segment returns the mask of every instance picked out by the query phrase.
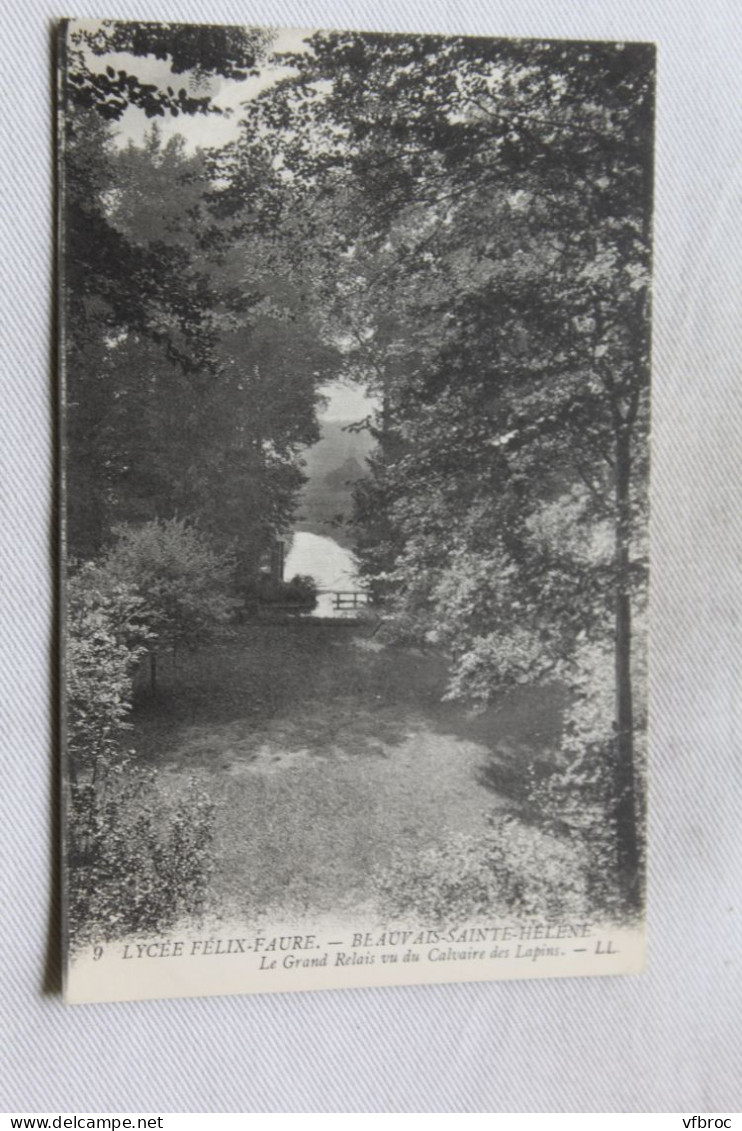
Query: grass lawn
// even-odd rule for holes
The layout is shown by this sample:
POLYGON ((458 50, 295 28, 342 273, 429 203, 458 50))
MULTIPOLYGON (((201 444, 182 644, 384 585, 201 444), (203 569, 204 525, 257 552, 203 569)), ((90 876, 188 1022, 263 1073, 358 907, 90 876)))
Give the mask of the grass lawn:
POLYGON ((483 831, 492 808, 518 802, 529 765, 547 760, 558 736, 563 695, 558 689, 518 689, 479 715, 441 701, 446 670, 439 655, 382 647, 358 629, 309 623, 244 626, 211 648, 158 665, 159 692, 155 700, 140 690, 135 707, 132 743, 140 757, 158 766, 168 789, 177 792, 195 777, 216 804, 216 872, 212 883, 214 908, 227 916, 249 917, 256 913, 343 912, 374 904, 374 875, 396 858, 439 844, 452 834, 483 831))

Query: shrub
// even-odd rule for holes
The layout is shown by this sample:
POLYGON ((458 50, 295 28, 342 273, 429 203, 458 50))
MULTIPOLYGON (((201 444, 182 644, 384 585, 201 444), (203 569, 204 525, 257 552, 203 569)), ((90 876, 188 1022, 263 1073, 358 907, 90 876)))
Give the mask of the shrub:
POLYGON ((204 899, 211 864, 212 806, 193 784, 187 798, 173 802, 165 796, 155 770, 139 767, 123 749, 131 703, 133 670, 154 639, 150 624, 173 643, 181 630, 192 640, 203 617, 215 617, 223 606, 214 601, 188 615, 197 585, 184 583, 179 596, 177 580, 203 573, 214 560, 180 523, 159 525, 158 531, 124 532, 118 544, 100 563, 89 563, 73 571, 67 585, 66 712, 67 763, 69 772, 67 820, 67 894, 71 941, 76 946, 92 939, 119 937, 133 932, 162 931, 180 918, 197 913, 204 899), (137 570, 134 562, 152 567, 137 570))
POLYGON ((288 602, 295 602, 311 608, 316 607, 318 589, 314 578, 308 575, 301 575, 297 574, 286 584, 286 593, 288 602))
POLYGON ((289 581, 278 581, 268 576, 262 577, 255 591, 255 597, 264 605, 280 605, 293 604, 310 609, 316 606, 318 589, 313 577, 306 575, 296 575, 289 581))
POLYGON ((511 817, 498 814, 491 819, 491 828, 482 836, 460 835, 411 859, 399 860, 379 878, 383 912, 390 918, 412 918, 431 924, 488 917, 503 918, 526 916, 549 920, 590 915, 584 852, 579 842, 549 833, 511 817))
POLYGON ((224 623, 230 618, 234 605, 231 595, 235 566, 232 553, 217 554, 202 531, 180 519, 152 520, 140 527, 122 526, 113 531, 117 540, 104 556, 101 567, 116 580, 133 588, 143 600, 144 616, 160 647, 173 647, 183 644, 191 648, 208 639, 217 625, 224 623))
POLYGON ((533 783, 527 801, 527 811, 549 833, 563 837, 580 846, 583 863, 583 876, 591 913, 594 918, 617 920, 623 915, 618 869, 616 821, 614 817, 615 795, 612 777, 613 743, 609 740, 604 743, 595 743, 584 749, 579 764, 571 763, 556 768, 548 775, 533 783))
MULTIPOLYGON (((563 738, 546 773, 542 762, 533 764, 524 790, 510 812, 497 811, 491 818, 491 828, 482 836, 457 837, 414 858, 397 861, 380 879, 379 887, 385 912, 391 917, 415 915, 426 921, 487 915, 499 917, 525 915, 548 919, 570 916, 619 922, 635 913, 627 907, 621 884, 618 853, 615 729, 613 654, 610 641, 580 638, 570 658, 556 670, 569 684, 571 696, 563 717, 563 738)), ((640 822, 644 785, 644 711, 637 710, 636 752, 637 818, 640 822)), ((638 630, 633 661, 637 703, 643 703, 646 675, 644 638, 638 630)))
POLYGON ((197 915, 203 908, 212 866, 210 848, 213 832, 213 806, 192 780, 187 797, 174 801, 165 796, 156 771, 135 766, 130 759, 120 759, 102 782, 73 783, 68 814, 67 889, 70 932, 73 945, 80 946, 91 940, 108 940, 136 933, 159 933, 173 926, 178 920, 197 915))
MULTIPOLYGON (((564 674, 570 678, 572 697, 564 717, 564 734, 558 762, 548 776, 532 780, 524 809, 530 818, 552 833, 565 836, 582 845, 585 859, 585 876, 590 903, 595 916, 619 919, 625 914, 618 870, 618 835, 616 812, 620 799, 616 787, 615 715, 613 657, 610 642, 580 640, 568 665, 564 664, 564 674)), ((641 619, 637 617, 638 627, 634 643, 633 670, 637 703, 635 739, 636 819, 641 830, 645 776, 645 719, 646 669, 645 642, 641 619)))
POLYGON ((118 580, 91 563, 76 569, 69 577, 66 592, 67 636, 65 656, 66 724, 66 745, 70 773, 74 777, 86 770, 93 774, 116 756, 127 722, 130 707, 133 670, 146 649, 149 633, 142 620, 144 602, 129 583, 118 580))

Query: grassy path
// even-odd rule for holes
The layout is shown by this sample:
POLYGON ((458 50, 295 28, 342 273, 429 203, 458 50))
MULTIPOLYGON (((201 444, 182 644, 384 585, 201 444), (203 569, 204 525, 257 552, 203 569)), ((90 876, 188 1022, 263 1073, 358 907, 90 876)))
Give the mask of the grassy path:
POLYGON ((381 648, 352 629, 308 624, 246 627, 227 642, 182 661, 176 674, 165 669, 158 703, 141 702, 135 713, 134 745, 142 755, 153 760, 176 792, 194 776, 217 804, 215 906, 241 917, 255 910, 293 913, 356 909, 373 898, 372 876, 396 858, 439 844, 453 834, 483 831, 491 808, 516 797, 528 765, 549 746, 558 725, 558 695, 520 693, 475 719, 441 701, 444 672, 436 656, 381 648))

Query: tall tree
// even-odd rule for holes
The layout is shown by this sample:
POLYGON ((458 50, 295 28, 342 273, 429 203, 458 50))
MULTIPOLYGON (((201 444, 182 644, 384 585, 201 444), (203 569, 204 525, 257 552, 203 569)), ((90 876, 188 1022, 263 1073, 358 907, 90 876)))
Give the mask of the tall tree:
MULTIPOLYGON (((118 155, 108 127, 95 112, 77 113, 65 144, 62 241, 63 347, 65 364, 68 507, 68 542, 73 553, 88 557, 98 551, 114 520, 142 517, 128 510, 126 500, 153 491, 155 501, 163 495, 169 475, 154 434, 158 404, 172 419, 179 387, 186 403, 189 399, 188 386, 213 367, 215 325, 212 315, 215 301, 209 279, 195 258, 189 240, 178 239, 173 231, 167 239, 136 238, 128 224, 117 222, 117 207, 126 207, 127 189, 118 183, 118 155)), ((184 183, 175 175, 166 194, 157 196, 157 209, 164 229, 177 213, 184 183)), ((178 431, 162 434, 177 445, 178 431)), ((147 159, 153 168, 157 157, 152 151, 147 159)), ((174 466, 169 478, 171 483, 181 467, 174 466)), ((185 170, 192 172, 193 162, 184 162, 185 170)))
MULTIPOLYGON (((195 84, 210 74, 244 78, 238 61, 256 57, 267 36, 239 30, 105 24, 92 30, 79 29, 70 36, 74 49, 66 70, 65 213, 63 279, 65 284, 68 466, 68 542, 73 553, 90 557, 105 542, 113 523, 188 514, 196 516, 224 541, 237 541, 242 579, 248 584, 271 537, 288 524, 302 479, 300 450, 316 438, 317 386, 332 375, 333 351, 322 344, 306 289, 285 260, 287 209, 280 216, 271 209, 275 195, 269 163, 253 170, 249 200, 243 199, 241 228, 229 224, 204 153, 189 154, 178 136, 165 144, 154 126, 141 146, 115 147, 109 122, 131 105, 151 114, 177 111, 176 105, 139 82, 119 87, 124 104, 109 99, 109 85, 91 80, 93 60, 110 52, 158 56, 195 84)), ((188 112, 214 109, 208 99, 179 105, 188 112)))
POLYGON ((508 677, 533 678, 570 651, 583 633, 612 638, 615 662, 614 800, 620 862, 628 901, 637 898, 631 649, 631 603, 644 570, 636 555, 636 520, 643 507, 648 412, 653 50, 645 45, 518 42, 322 33, 310 39, 308 52, 287 60, 298 72, 251 109, 252 128, 281 126, 285 140, 279 160, 318 200, 333 199, 348 251, 339 276, 346 281, 366 258, 375 259, 384 287, 365 287, 366 321, 354 357, 383 397, 382 452, 370 503, 386 505, 386 554, 368 560, 398 586, 398 607, 437 631, 453 578, 475 568, 499 593, 472 592, 471 629, 465 616, 450 617, 443 636, 454 657, 456 692, 480 694, 508 677), (590 547, 555 536, 555 505, 561 500, 561 519, 594 531, 590 547), (510 633, 511 653, 493 646, 495 633, 510 633), (605 522, 613 527, 613 552, 605 557, 605 522), (394 307, 395 332, 389 337, 389 308, 394 307))

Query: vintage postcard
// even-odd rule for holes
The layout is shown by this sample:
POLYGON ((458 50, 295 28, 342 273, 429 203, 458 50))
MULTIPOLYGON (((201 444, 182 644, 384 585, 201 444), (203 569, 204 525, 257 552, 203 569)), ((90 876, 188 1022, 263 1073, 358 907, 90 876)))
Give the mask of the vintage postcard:
POLYGON ((59 33, 60 303, 64 485, 64 841, 67 1001, 80 1002, 434 982, 637 973, 644 968, 647 550, 654 52, 651 44, 496 39, 71 20, 59 33))

